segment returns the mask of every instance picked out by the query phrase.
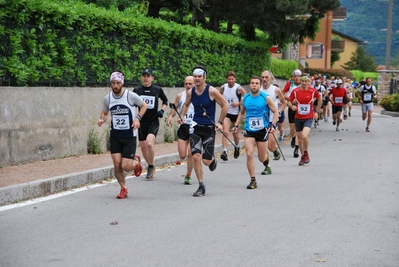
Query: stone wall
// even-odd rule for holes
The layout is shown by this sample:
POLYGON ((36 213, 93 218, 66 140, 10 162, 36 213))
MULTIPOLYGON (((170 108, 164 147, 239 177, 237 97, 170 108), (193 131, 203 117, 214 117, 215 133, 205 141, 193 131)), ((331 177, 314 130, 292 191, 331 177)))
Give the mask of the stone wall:
POLYGON ((390 93, 390 85, 391 79, 392 77, 397 80, 399 81, 399 70, 379 70, 378 73, 379 73, 378 84, 378 92, 377 97, 379 102, 385 95, 389 95, 390 93))

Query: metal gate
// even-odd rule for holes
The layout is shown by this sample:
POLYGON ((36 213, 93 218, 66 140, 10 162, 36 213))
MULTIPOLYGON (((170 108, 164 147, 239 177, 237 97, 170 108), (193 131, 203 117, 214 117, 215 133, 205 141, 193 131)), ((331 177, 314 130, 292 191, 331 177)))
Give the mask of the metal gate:
POLYGON ((398 92, 398 78, 391 78, 390 87, 390 94, 394 94, 398 92))

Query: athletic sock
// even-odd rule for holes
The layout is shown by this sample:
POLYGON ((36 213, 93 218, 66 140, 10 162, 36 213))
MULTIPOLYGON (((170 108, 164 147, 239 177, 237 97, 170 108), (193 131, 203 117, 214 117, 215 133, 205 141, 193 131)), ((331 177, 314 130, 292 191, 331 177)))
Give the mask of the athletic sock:
POLYGON ((266 168, 267 167, 269 162, 269 158, 263 162, 263 164, 266 168))
POLYGON ((204 183, 203 182, 199 182, 199 186, 202 187, 204 186, 204 183))
POLYGON ((251 177, 251 181, 255 181, 256 180, 255 177, 251 177))
POLYGON ((154 165, 148 165, 149 168, 154 168, 154 165))

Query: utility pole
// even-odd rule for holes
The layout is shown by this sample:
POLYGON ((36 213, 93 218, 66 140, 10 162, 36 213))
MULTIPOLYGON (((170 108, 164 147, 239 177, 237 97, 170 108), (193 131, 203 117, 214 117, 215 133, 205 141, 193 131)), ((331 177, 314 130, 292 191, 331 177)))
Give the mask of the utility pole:
POLYGON ((386 70, 390 70, 390 65, 391 49, 391 45, 392 27, 392 22, 393 4, 393 0, 389 0, 388 15, 387 38, 386 36, 386 70))

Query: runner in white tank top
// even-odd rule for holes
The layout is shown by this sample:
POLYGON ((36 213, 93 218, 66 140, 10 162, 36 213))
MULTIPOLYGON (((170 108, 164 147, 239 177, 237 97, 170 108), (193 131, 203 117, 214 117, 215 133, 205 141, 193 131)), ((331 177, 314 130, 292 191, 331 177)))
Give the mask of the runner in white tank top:
MULTIPOLYGON (((240 101, 242 96, 246 93, 245 89, 236 83, 236 75, 234 71, 228 71, 226 75, 226 80, 228 81, 224 85, 220 86, 220 92, 226 100, 228 104, 228 111, 223 123, 223 130, 225 135, 228 136, 230 133, 230 128, 236 121, 239 111, 240 101)), ((228 140, 224 135, 222 139, 223 152, 221 155, 221 160, 228 161, 227 149, 228 151, 228 140)), ((239 131, 233 132, 233 136, 236 147, 239 145, 239 131)))
MULTIPOLYGON (((191 132, 192 134, 194 123, 193 119, 194 115, 194 107, 192 103, 191 103, 187 111, 184 115, 184 124, 178 124, 178 150, 179 156, 183 161, 188 155, 187 166, 187 172, 184 179, 184 184, 188 185, 192 184, 191 174, 194 165, 190 147, 189 136, 191 132)), ((181 113, 182 107, 186 100, 187 91, 191 89, 194 85, 194 80, 193 76, 186 76, 184 85, 186 90, 176 95, 174 103, 180 115, 181 113)), ((167 122, 167 126, 171 127, 173 118, 176 114, 176 110, 172 109, 169 115, 167 122)))
MULTIPOLYGON (((269 121, 272 123, 274 116, 279 116, 284 110, 286 106, 286 101, 279 87, 273 85, 274 78, 270 70, 266 70, 261 73, 262 84, 261 91, 265 92, 272 100, 278 109, 279 114, 274 114, 271 111, 270 114, 269 121)), ((278 140, 274 132, 274 138, 269 138, 268 147, 269 151, 273 152, 274 156, 274 160, 279 160, 281 156, 278 150, 278 146, 276 140, 278 140)), ((267 174, 271 173, 271 169, 266 167, 263 174, 267 174)))

